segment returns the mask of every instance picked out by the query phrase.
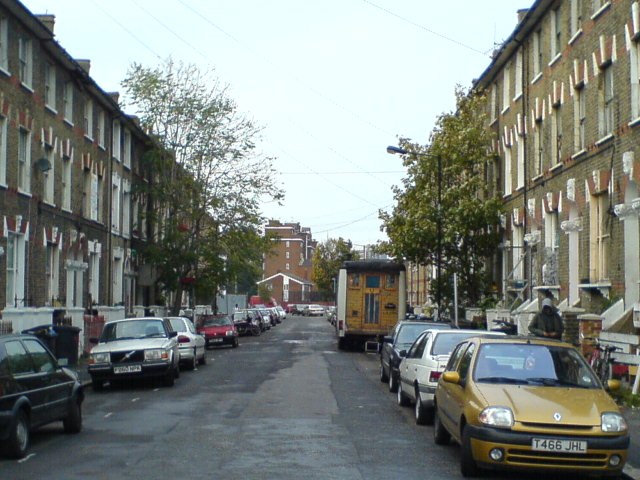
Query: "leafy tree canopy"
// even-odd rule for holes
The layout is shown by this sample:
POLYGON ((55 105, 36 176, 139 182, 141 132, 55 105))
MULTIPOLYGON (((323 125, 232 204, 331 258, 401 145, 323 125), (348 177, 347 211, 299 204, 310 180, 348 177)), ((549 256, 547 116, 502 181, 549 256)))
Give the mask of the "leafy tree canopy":
POLYGON ((313 267, 313 271, 312 276, 319 292, 324 300, 332 300, 334 297, 334 279, 337 279, 338 273, 343 262, 347 260, 359 260, 359 254, 353 250, 351 241, 346 241, 341 237, 337 239, 329 239, 323 243, 319 243, 314 253, 312 261, 313 267))

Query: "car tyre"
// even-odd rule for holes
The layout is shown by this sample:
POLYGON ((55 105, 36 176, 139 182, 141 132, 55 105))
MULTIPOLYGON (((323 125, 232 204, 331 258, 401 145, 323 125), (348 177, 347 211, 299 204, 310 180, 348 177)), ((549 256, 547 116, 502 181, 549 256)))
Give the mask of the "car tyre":
POLYGON ((205 348, 202 355, 198 360, 199 365, 206 365, 206 348, 205 348))
POLYGON ((401 381, 398 382, 397 391, 397 401, 398 405, 403 407, 409 405, 409 400, 405 393, 403 392, 402 385, 401 381))
POLYGON ((97 392, 103 391, 104 387, 104 381, 100 379, 92 378, 91 385, 92 383, 92 389, 97 392))
POLYGON ((434 414, 434 430, 433 428, 434 443, 438 445, 447 445, 450 441, 450 434, 442 424, 436 410, 434 414))
POLYGON ((18 411, 16 416, 11 424, 9 434, 5 444, 4 451, 7 456, 18 459, 25 456, 29 446, 30 438, 30 429, 28 416, 23 409, 18 411))
POLYGON ((461 455, 461 472, 464 477, 477 477, 480 472, 478 467, 473 457, 471 445, 471 437, 468 426, 464 426, 462 434, 461 455))
POLYGON ((416 424, 421 425, 427 425, 433 423, 433 409, 427 407, 422 403, 421 396, 417 388, 416 389, 415 414, 415 418, 416 424))
POLYGON ((175 383, 176 375, 175 368, 173 368, 168 371, 166 375, 164 376, 163 381, 164 386, 169 387, 173 387, 175 383))
POLYGON ((388 376, 388 387, 389 391, 393 393, 397 393, 398 389, 398 382, 393 374, 393 373, 390 369, 388 376))
POLYGON ((81 401, 77 398, 72 398, 70 404, 69 411, 67 417, 63 419, 63 426, 65 433, 79 433, 82 429, 82 414, 81 401))
POLYGON ((195 370, 197 367, 197 350, 194 346, 193 355, 193 356, 189 363, 187 367, 188 367, 189 370, 195 370))
POLYGON ((384 383, 388 382, 389 378, 384 369, 382 362, 380 364, 380 380, 383 384, 384 383))
POLYGON ((232 348, 237 348, 239 346, 239 342, 238 338, 235 338, 233 344, 232 343, 232 348))

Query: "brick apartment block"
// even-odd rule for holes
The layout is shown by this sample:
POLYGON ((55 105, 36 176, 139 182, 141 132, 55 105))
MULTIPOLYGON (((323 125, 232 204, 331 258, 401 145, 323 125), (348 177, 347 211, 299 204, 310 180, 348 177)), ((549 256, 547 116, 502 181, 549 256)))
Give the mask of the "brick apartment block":
POLYGON ((623 299, 626 310, 640 300, 640 236, 639 232, 640 192, 640 6, 637 0, 536 0, 529 10, 518 11, 518 23, 512 34, 494 55, 491 64, 474 83, 474 88, 485 93, 488 99, 490 128, 496 133, 495 160, 487 174, 496 193, 503 197, 507 213, 503 220, 503 247, 495 256, 497 281, 506 304, 551 293, 562 306, 575 306, 596 311, 612 299, 623 299))

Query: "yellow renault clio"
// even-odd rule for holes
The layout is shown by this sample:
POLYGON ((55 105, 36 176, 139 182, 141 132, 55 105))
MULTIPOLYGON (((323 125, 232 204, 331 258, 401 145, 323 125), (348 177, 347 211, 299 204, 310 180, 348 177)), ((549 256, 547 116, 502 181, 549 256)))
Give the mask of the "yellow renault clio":
MULTIPOLYGON (((435 402, 434 439, 436 444, 446 444, 452 438, 461 445, 461 470, 464 477, 476 476, 483 469, 508 469, 532 471, 579 472, 599 478, 620 476, 625 462, 630 441, 627 424, 616 405, 578 350, 566 343, 532 337, 502 337, 486 338, 474 337, 459 344, 453 352, 436 389, 435 402)), ((619 381, 609 381, 608 389, 619 388, 619 381)))

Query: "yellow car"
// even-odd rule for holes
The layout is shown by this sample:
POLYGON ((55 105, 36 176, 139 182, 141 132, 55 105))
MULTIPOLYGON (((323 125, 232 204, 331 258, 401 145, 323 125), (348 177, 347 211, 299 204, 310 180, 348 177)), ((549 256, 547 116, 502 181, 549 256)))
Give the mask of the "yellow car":
MULTIPOLYGON (((464 477, 476 476, 484 469, 569 472, 589 474, 599 477, 621 475, 630 441, 627 424, 616 405, 578 350, 566 343, 532 337, 501 337, 487 338, 473 337, 459 344, 453 352, 436 388, 435 401, 434 440, 436 444, 447 444, 452 437, 461 447, 461 471, 464 477)), ((619 388, 621 382, 613 380, 606 387, 611 390, 619 388)))

